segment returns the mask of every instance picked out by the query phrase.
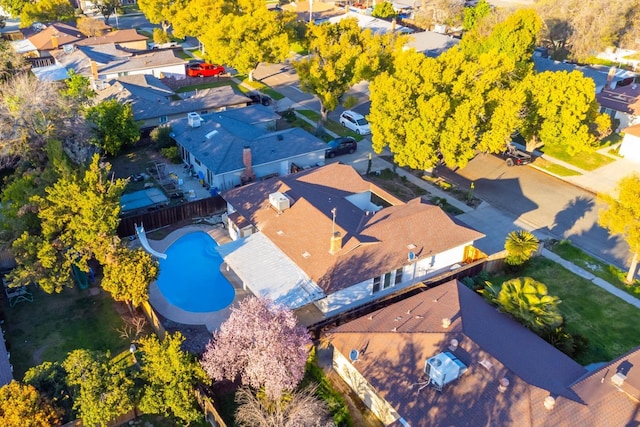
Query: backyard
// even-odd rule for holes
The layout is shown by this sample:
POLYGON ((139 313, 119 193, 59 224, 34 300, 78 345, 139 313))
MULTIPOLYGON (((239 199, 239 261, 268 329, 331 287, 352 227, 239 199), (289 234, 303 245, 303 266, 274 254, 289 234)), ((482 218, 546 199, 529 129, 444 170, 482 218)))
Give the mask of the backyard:
POLYGON ((576 361, 583 365, 611 360, 640 345, 640 337, 637 333, 637 322, 640 317, 640 309, 628 304, 589 281, 574 274, 550 260, 540 257, 532 259, 518 274, 501 273, 493 276, 488 280, 496 285, 515 277, 531 277, 547 286, 550 295, 558 296, 563 301, 559 306, 565 320, 565 326, 570 333, 582 335, 588 339, 588 347, 585 352, 577 357, 576 361))
POLYGON ((48 294, 32 285, 30 291, 33 295, 33 302, 22 302, 11 308, 5 298, 0 303, 5 322, 3 327, 14 370, 14 378, 21 380, 28 369, 45 361, 63 361, 69 352, 75 349, 85 349, 107 351, 116 354, 128 348, 131 342, 121 337, 119 331, 126 325, 121 316, 127 309, 122 305, 115 303, 109 294, 95 287, 84 290, 73 288, 64 289, 60 294, 48 294))

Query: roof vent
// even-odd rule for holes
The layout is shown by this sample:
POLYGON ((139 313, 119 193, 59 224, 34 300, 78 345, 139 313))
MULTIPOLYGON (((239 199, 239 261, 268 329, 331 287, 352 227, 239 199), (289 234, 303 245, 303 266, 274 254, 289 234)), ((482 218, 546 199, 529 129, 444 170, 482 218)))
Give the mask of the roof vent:
POLYGON ((611 377, 611 381, 615 386, 620 387, 623 385, 626 378, 626 377, 627 376, 620 372, 618 372, 611 377))
POLYGON ((303 258, 305 258, 306 259, 310 257, 312 255, 310 254, 306 251, 302 254, 303 258))
POLYGON ((485 369, 490 370, 492 369, 493 365, 490 361, 486 359, 483 359, 478 363, 485 368, 485 369))
POLYGON ((202 119, 199 114, 194 112, 190 112, 189 114, 188 112, 188 125, 193 128, 201 127, 202 119))
POLYGON ((216 130, 214 130, 210 132, 205 135, 205 137, 208 141, 210 139, 218 133, 218 131, 216 130))
POLYGON ((459 342, 457 339, 453 339, 450 341, 449 350, 454 351, 458 348, 459 342))
POLYGON ((555 406, 556 401, 554 397, 552 396, 547 396, 544 401, 544 407, 548 410, 552 410, 555 406))
POLYGON ((447 328, 451 325, 451 319, 449 318, 443 318, 442 321, 442 327, 446 329, 447 328))
POLYGON ((510 383, 510 381, 506 378, 504 377, 500 379, 499 383, 498 390, 500 393, 504 393, 507 389, 510 383))
POLYGON ((280 133, 278 136, 277 134, 277 139, 278 141, 282 141, 284 139, 282 135, 280 133))

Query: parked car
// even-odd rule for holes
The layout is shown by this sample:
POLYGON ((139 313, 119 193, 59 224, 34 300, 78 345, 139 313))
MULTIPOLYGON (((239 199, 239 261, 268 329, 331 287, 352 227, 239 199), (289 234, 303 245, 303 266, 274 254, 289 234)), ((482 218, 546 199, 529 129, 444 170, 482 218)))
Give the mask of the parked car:
POLYGON ((336 138, 328 142, 328 147, 325 152, 325 158, 332 158, 337 155, 344 154, 350 154, 354 153, 357 149, 357 143, 354 138, 348 137, 343 137, 339 138, 336 138))
POLYGON ((221 74, 225 73, 225 69, 223 66, 219 65, 204 63, 193 63, 187 65, 187 75, 191 77, 203 77, 218 76, 221 74))
POLYGON ((156 50, 161 49, 166 49, 178 47, 180 46, 178 42, 173 41, 169 41, 171 42, 161 43, 156 43, 152 42, 148 43, 148 49, 152 49, 156 50))
POLYGON ((247 105, 259 104, 263 104, 261 105, 267 106, 271 105, 272 101, 270 97, 259 92, 250 92, 245 95, 251 99, 251 102, 247 105))
POLYGON ((506 162, 506 165, 509 167, 516 165, 524 165, 530 163, 532 160, 532 155, 522 150, 519 150, 516 146, 512 144, 508 144, 506 150, 502 154, 502 155, 506 162))
POLYGON ((345 110, 340 116, 339 122, 343 126, 361 135, 365 135, 370 133, 370 127, 368 122, 364 116, 356 112, 349 110, 345 110))

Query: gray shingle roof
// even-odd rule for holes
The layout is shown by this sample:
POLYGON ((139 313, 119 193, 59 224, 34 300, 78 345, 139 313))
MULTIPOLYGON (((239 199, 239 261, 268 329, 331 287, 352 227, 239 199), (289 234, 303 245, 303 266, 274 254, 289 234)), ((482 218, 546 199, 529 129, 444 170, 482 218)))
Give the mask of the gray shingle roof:
POLYGON ((270 132, 239 119, 243 117, 255 124, 261 121, 272 121, 280 117, 271 110, 261 105, 254 105, 243 108, 203 115, 203 122, 200 127, 192 128, 187 124, 187 118, 170 122, 175 135, 174 139, 215 174, 219 174, 244 169, 242 161, 242 150, 246 146, 251 148, 253 165, 257 166, 315 151, 322 151, 326 150, 326 144, 314 136, 300 128, 293 128, 276 132, 270 132))

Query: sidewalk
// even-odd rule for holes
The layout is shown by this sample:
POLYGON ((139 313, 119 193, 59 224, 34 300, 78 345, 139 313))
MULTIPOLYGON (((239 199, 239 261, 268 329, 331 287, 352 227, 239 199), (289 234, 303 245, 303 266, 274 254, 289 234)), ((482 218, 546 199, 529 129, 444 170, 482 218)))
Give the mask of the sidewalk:
MULTIPOLYGON (((637 165, 633 165, 629 168, 618 163, 624 159, 619 159, 604 167, 599 169, 598 174, 580 169, 574 166, 545 155, 541 152, 533 153, 550 161, 581 173, 582 175, 575 177, 557 177, 573 183, 593 193, 609 191, 614 188, 617 181, 631 170, 638 170, 637 165), (605 178, 601 177, 601 169, 611 165, 611 174, 605 178)), ((572 272, 584 278, 635 307, 640 308, 640 299, 636 298, 595 276, 591 273, 561 258, 549 250, 544 249, 541 255, 558 263, 572 272)), ((476 208, 471 207, 430 183, 400 168, 396 168, 397 174, 404 177, 410 182, 435 196, 443 198, 449 203, 461 210, 466 214, 478 210, 489 211, 496 210, 484 201, 476 208)), ((365 147, 366 155, 371 152, 374 157, 374 166, 371 170, 380 170, 386 168, 393 169, 393 164, 381 158, 371 149, 370 140, 364 138, 359 144, 365 147)), ((298 109, 303 108, 286 97, 276 103, 274 108, 278 111, 283 111, 289 108, 298 109)), ((504 237, 510 230, 505 229, 493 242, 494 251, 501 250, 504 243, 504 237)), ((533 230, 528 225, 516 220, 510 224, 523 229, 533 230)), ((316 127, 317 123, 296 112, 297 117, 316 127)), ((338 135, 325 128, 325 131, 333 137, 338 137, 338 135)), ((238 80, 234 79, 236 83, 249 87, 238 80)), ((486 219, 494 223, 495 216, 486 219)), ((497 236, 486 236, 487 240, 497 236)), ((460 216, 464 222, 465 214, 460 216)), ((357 164, 352 165, 358 170, 357 164)), ((538 236, 544 239, 547 236, 538 236)))

